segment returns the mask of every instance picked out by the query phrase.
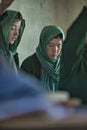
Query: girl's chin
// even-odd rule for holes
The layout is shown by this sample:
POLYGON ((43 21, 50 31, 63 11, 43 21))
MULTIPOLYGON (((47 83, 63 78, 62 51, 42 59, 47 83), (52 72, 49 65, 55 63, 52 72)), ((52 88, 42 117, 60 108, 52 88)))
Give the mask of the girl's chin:
POLYGON ((10 42, 10 44, 14 44, 15 40, 14 40, 10 42))

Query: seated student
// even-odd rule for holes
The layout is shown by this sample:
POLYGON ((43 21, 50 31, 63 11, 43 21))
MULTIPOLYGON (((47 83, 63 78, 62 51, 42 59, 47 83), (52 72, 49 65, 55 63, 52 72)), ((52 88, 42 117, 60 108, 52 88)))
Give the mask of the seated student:
POLYGON ((19 67, 19 60, 17 50, 17 48, 20 42, 24 29, 25 25, 25 21, 22 17, 21 13, 16 11, 8 10, 6 11, 1 15, 0 16, 0 55, 4 56, 5 59, 7 59, 14 69, 17 71, 17 67, 19 67))
POLYGON ((62 29, 58 26, 54 25, 47 25, 49 26, 45 26, 42 30, 40 36, 39 44, 37 48, 36 47, 36 51, 35 53, 24 60, 21 66, 21 69, 28 74, 32 74, 33 75, 42 81, 42 85, 44 89, 45 88, 47 91, 51 91, 54 92, 58 90, 59 84, 60 67, 60 57, 61 53, 62 45, 64 38, 64 33, 62 29))
POLYGON ((67 36, 64 42, 64 45, 62 51, 62 57, 61 64, 63 64, 63 68, 62 66, 61 71, 60 73, 61 75, 60 77, 60 81, 59 85, 61 90, 66 90, 70 92, 71 97, 77 97, 81 99, 83 103, 86 103, 87 105, 87 34, 86 36, 87 30, 87 7, 84 7, 83 9, 77 18, 73 23, 70 28, 69 28, 67 32, 67 36))

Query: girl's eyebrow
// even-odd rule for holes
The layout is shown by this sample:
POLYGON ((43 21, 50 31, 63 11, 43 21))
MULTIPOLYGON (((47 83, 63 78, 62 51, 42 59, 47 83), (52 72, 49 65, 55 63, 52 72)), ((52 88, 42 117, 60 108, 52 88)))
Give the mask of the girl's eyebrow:
MULTIPOLYGON (((51 42, 50 42, 47 44, 55 44, 51 42)), ((59 45, 61 45, 61 43, 56 43, 59 45)))

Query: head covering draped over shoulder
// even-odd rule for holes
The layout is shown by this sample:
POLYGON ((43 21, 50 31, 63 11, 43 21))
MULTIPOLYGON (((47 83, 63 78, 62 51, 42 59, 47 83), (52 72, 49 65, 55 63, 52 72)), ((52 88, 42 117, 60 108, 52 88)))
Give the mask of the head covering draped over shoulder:
POLYGON ((86 70, 87 66, 87 43, 84 42, 87 42, 86 40, 87 38, 87 34, 86 32, 80 43, 77 49, 76 54, 76 58, 74 66, 73 64, 72 73, 74 73, 75 74, 79 72, 79 70, 82 71, 83 75, 85 73, 86 75, 87 71, 87 68, 86 70), (85 51, 85 49, 86 49, 86 50, 85 51))
POLYGON ((18 45, 19 45, 21 39, 25 26, 25 21, 22 17, 21 13, 16 11, 11 10, 7 10, 5 13, 0 16, 0 54, 6 57, 10 57, 9 58, 11 62, 16 53, 18 45), (22 18, 21 25, 19 32, 19 35, 14 43, 14 44, 11 45, 9 49, 9 45, 8 40, 9 33, 14 22, 16 17, 19 16, 22 18))
POLYGON ((47 56, 46 47, 46 46, 50 40, 51 40, 60 34, 62 34, 62 40, 64 40, 64 33, 62 29, 58 26, 54 25, 47 25, 49 26, 45 26, 42 30, 41 34, 40 35, 39 44, 37 48, 36 49, 36 54, 38 58, 39 62, 40 61, 42 68, 42 80, 43 88, 44 86, 47 90, 56 91, 58 88, 59 74, 60 68, 60 57, 59 55, 55 61, 54 59, 52 60, 47 56))

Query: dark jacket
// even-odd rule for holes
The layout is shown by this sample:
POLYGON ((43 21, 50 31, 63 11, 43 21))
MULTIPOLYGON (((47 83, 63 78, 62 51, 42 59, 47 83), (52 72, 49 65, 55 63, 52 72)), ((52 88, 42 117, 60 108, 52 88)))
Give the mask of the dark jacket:
POLYGON ((35 52, 34 54, 30 56, 24 60, 21 66, 21 69, 28 74, 34 75, 36 78, 40 79, 41 77, 41 66, 40 62, 39 62, 37 57, 35 52))
POLYGON ((67 32, 67 36, 63 45, 64 45, 62 51, 62 58, 61 63, 63 66, 61 67, 60 84, 60 86, 59 84, 61 90, 65 90, 69 91, 71 97, 77 97, 81 99, 83 103, 87 103, 87 62, 86 49, 87 51, 85 44, 85 38, 87 30, 87 9, 85 6, 82 11, 75 21, 73 23, 70 28, 69 28, 67 32))

